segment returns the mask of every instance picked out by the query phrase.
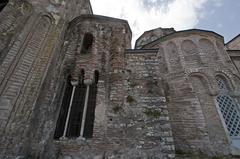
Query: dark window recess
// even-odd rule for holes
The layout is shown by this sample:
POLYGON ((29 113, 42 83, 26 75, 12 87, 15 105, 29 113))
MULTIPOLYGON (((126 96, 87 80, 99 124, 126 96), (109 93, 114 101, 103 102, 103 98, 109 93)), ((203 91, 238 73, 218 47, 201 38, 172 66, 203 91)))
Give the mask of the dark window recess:
POLYGON ((96 70, 94 74, 95 76, 95 84, 97 84, 99 79, 99 72, 97 71, 96 70))
POLYGON ((0 13, 2 11, 4 7, 8 4, 8 0, 1 0, 0 5, 0 13))
POLYGON ((58 139, 63 136, 65 124, 68 111, 69 107, 70 99, 71 101, 72 88, 73 88, 70 82, 70 78, 66 83, 65 93, 64 94, 61 108, 59 116, 57 123, 56 129, 55 130, 54 139, 58 139))
POLYGON ((74 96, 71 110, 68 127, 66 137, 79 137, 80 133, 82 119, 84 106, 86 90, 86 86, 87 85, 81 84, 76 87, 74 96))
POLYGON ((88 138, 92 138, 93 134, 94 121, 95 115, 96 100, 97 92, 97 84, 94 84, 90 85, 89 91, 89 95, 87 109, 86 120, 84 130, 83 137, 88 138))
POLYGON ((87 52, 91 47, 93 43, 93 35, 90 33, 86 33, 84 36, 83 40, 81 53, 84 54, 88 53, 87 52))
POLYGON ((80 84, 83 84, 84 82, 84 77, 85 73, 83 69, 82 68, 81 73, 79 78, 80 84))

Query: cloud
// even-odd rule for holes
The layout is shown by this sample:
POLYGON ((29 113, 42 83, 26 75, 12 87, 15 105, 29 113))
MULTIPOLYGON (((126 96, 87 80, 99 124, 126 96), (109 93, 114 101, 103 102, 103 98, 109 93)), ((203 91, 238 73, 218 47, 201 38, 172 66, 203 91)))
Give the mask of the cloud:
MULTIPOLYGON (((132 30, 133 34, 133 39, 134 41, 145 31, 160 27, 173 27, 177 30, 187 29, 192 28, 198 24, 200 18, 204 15, 202 12, 204 5, 209 0, 117 0, 119 1, 111 0, 91 0, 92 5, 94 14, 98 14, 112 17, 124 19, 128 20, 132 30)), ((215 0, 216 2, 222 0, 215 0)))

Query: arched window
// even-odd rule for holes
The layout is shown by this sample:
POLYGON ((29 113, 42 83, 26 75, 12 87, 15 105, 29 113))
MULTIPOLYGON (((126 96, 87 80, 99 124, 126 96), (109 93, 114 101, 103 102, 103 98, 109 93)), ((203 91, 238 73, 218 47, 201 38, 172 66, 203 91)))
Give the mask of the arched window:
POLYGON ((54 137, 54 139, 57 139, 63 136, 65 125, 67 117, 69 106, 69 105, 71 98, 72 90, 73 88, 71 84, 71 76, 68 76, 67 80, 65 84, 65 89, 63 98, 61 106, 61 108, 59 116, 56 127, 54 137))
POLYGON ((9 1, 7 0, 1 0, 0 5, 0 13, 2 11, 5 6, 6 6, 9 1))
POLYGON ((86 33, 83 38, 83 39, 82 45, 81 54, 86 54, 91 47, 93 43, 93 35, 90 33, 86 33))
POLYGON ((218 76, 216 79, 218 86, 218 87, 220 91, 217 97, 217 102, 223 118, 225 122, 227 129, 229 133, 230 137, 239 137, 240 135, 240 112, 237 101, 230 96, 228 92, 229 91, 229 87, 227 84, 225 79, 221 77, 218 76))
POLYGON ((95 117, 96 98, 97 94, 97 83, 99 74, 98 71, 95 71, 95 77, 94 82, 90 83, 84 84, 84 70, 82 70, 81 73, 80 79, 78 84, 74 85, 68 80, 65 91, 61 108, 60 114, 58 119, 54 137, 55 139, 59 139, 61 137, 74 138, 81 137, 88 138, 92 138, 93 134, 94 121, 95 117))
POLYGON ((96 100, 97 90, 97 85, 99 77, 99 73, 100 72, 96 71, 94 73, 94 81, 89 87, 89 95, 87 107, 86 121, 84 131, 83 137, 88 138, 92 138, 93 132, 94 123, 95 115, 96 100))

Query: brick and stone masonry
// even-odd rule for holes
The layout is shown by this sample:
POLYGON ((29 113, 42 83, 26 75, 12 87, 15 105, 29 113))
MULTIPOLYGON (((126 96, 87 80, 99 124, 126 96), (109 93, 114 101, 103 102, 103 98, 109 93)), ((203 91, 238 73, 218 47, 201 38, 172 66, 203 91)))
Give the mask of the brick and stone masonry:
POLYGON ((168 159, 175 158, 179 159, 198 158, 237 158, 240 153, 240 113, 239 108, 240 84, 240 50, 239 35, 225 45, 223 37, 215 32, 195 29, 182 31, 176 31, 172 28, 159 28, 147 31, 141 35, 137 41, 134 49, 131 48, 132 33, 127 21, 98 15, 94 15, 89 0, 23 0, 19 1, 9 0, 1 3, 0 20, 0 159, 23 159, 27 158, 36 159, 140 159, 168 159))

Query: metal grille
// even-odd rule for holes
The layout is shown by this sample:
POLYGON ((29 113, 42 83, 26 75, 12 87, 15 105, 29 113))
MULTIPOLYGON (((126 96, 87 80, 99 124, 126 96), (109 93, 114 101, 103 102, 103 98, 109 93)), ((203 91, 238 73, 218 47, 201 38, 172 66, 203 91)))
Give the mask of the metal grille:
POLYGON ((225 123, 230 134, 230 136, 239 136, 240 130, 240 124, 239 120, 240 118, 240 114, 238 108, 238 106, 230 96, 223 94, 221 94, 217 96, 218 107, 219 105, 222 114, 225 121, 225 123))
POLYGON ((219 89, 223 90, 227 90, 227 86, 225 81, 224 80, 224 79, 218 77, 216 78, 219 89))

